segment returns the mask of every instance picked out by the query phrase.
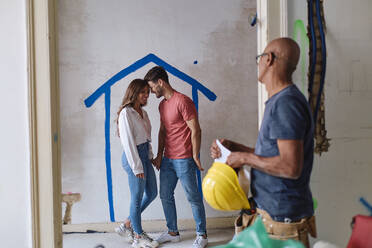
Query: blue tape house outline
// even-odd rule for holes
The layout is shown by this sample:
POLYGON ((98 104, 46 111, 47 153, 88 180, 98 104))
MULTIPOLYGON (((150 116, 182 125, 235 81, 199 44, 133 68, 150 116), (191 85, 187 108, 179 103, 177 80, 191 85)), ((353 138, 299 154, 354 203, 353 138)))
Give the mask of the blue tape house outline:
MULTIPOLYGON (((92 106, 101 95, 105 94, 105 151, 106 173, 108 196, 110 215, 110 221, 115 222, 113 199, 112 185, 111 162, 110 133, 110 117, 111 95, 111 86, 128 75, 151 62, 163 67, 168 72, 179 78, 192 86, 192 98, 198 111, 198 91, 205 95, 210 101, 215 101, 217 97, 214 93, 204 86, 199 82, 161 59, 155 55, 150 53, 146 56, 138 60, 129 66, 125 68, 113 76, 102 85, 92 94, 84 100, 85 106, 88 108, 92 106)), ((202 192, 201 187, 201 182, 200 171, 197 171, 198 186, 200 193, 202 192)))

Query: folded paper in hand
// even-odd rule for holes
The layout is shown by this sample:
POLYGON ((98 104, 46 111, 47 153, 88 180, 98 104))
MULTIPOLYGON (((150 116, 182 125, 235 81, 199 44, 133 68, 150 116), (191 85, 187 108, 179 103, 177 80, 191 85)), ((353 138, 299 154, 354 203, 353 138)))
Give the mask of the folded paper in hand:
POLYGON ((216 138, 216 143, 218 146, 221 152, 221 156, 220 157, 215 159, 215 162, 226 163, 228 157, 231 153, 231 151, 229 150, 221 144, 221 142, 217 139, 216 138))

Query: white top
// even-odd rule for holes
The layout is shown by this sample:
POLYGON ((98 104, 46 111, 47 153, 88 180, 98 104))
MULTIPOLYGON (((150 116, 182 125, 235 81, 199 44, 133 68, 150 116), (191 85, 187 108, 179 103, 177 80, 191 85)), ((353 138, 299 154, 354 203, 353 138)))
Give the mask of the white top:
MULTIPOLYGON (((118 123, 119 127, 119 133, 122 145, 128 162, 132 170, 135 175, 142 173, 144 173, 143 166, 138 153, 137 146, 146 142, 151 142, 151 124, 146 111, 142 109, 143 115, 143 119, 140 115, 136 110, 129 106, 127 106, 120 112, 119 117, 118 123)), ((149 159, 153 158, 152 148, 150 143, 149 150, 149 159)))

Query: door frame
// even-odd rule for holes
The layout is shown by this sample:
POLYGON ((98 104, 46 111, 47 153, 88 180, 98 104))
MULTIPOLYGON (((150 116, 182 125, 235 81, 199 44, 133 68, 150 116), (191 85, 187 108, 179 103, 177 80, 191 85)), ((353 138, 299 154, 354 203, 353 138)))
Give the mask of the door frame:
MULTIPOLYGON (((284 37, 288 36, 288 6, 287 8, 288 2, 287 0, 274 1, 266 0, 257 0, 257 14, 258 18, 257 27, 257 54, 261 54, 268 43, 272 40, 279 37, 284 37)), ((258 127, 260 127, 262 119, 264 114, 265 104, 268 98, 267 92, 264 85, 258 82, 258 127)))
POLYGON ((30 144, 31 204, 32 232, 32 246, 35 248, 45 248, 62 247, 61 178, 60 155, 59 103, 57 38, 58 36, 56 21, 57 17, 56 9, 57 1, 53 0, 26 0, 27 42, 28 84, 29 122, 30 144))

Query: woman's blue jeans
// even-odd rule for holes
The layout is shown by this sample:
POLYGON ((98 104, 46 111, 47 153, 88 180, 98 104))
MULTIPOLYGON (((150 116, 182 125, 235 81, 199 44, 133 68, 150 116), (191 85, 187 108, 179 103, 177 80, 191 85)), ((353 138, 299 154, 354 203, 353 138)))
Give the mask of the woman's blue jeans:
POLYGON ((124 168, 128 175, 128 179, 131 196, 130 209, 130 214, 129 219, 131 222, 133 230, 137 234, 142 234, 143 232, 141 221, 141 214, 152 201, 156 198, 157 194, 157 186, 155 173, 151 162, 148 157, 149 155, 149 142, 143 144, 137 145, 138 152, 143 165, 144 173, 144 179, 136 177, 128 163, 125 153, 123 153, 122 158, 122 164, 124 168))

